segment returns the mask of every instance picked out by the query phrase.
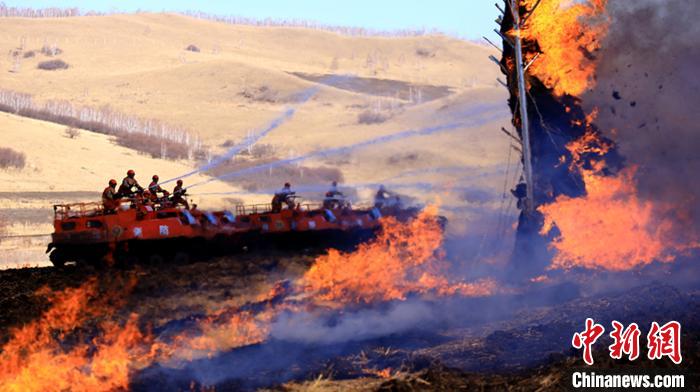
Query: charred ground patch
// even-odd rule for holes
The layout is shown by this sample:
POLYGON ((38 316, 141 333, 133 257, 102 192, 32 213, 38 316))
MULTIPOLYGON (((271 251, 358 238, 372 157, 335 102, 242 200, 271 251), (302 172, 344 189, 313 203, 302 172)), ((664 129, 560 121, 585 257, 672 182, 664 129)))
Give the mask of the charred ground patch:
MULTIPOLYGON (((267 340, 222 351, 210 357, 194 359, 176 368, 156 362, 133 375, 130 388, 134 390, 160 390, 187 389, 193 381, 199 386, 215 386, 217 390, 272 388, 276 390, 292 390, 313 384, 322 390, 335 387, 362 390, 431 390, 437 388, 448 390, 481 386, 491 391, 506 387, 516 390, 527 390, 536 385, 544 390, 556 390, 566 380, 568 367, 582 365, 580 354, 570 349, 571 334, 582 328, 585 317, 592 317, 604 325, 613 319, 645 325, 651 321, 678 320, 683 324, 684 367, 692 368, 697 362, 695 347, 700 329, 700 294, 688 285, 650 283, 586 297, 575 282, 526 290, 520 293, 479 298, 432 300, 416 298, 328 312, 316 320, 317 332, 310 328, 294 336, 272 332, 267 340), (391 314, 393 307, 410 305, 413 301, 423 302, 430 311, 402 329, 377 335, 356 333, 350 338, 303 340, 299 336, 333 333, 355 316, 391 314), (473 309, 488 309, 492 311, 475 313, 473 309), (357 380, 366 380, 361 389, 357 380)), ((129 270, 94 270, 87 268, 41 268, 0 271, 0 290, 13 294, 0 300, 0 328, 3 342, 7 341, 11 328, 23 325, 41 316, 50 305, 36 292, 44 285, 56 290, 79 286, 88 279, 97 278, 104 289, 112 289, 119 276, 133 276, 137 281, 127 296, 125 306, 116 313, 117 319, 127 319, 132 312, 140 315, 140 328, 151 331, 160 338, 179 333, 223 305, 254 312, 263 310, 272 302, 259 302, 258 298, 280 281, 292 280, 303 274, 314 261, 316 253, 303 253, 293 256, 284 252, 264 251, 196 263, 143 266, 129 270)), ((607 359, 607 341, 601 340, 595 363, 603 368, 619 367, 620 363, 607 359)), ((663 367, 665 363, 638 361, 624 366, 663 367)))
POLYGON ((292 72, 291 74, 305 80, 328 85, 333 87, 352 92, 370 95, 395 98, 410 101, 415 100, 416 94, 420 94, 422 103, 446 97, 452 93, 452 88, 448 86, 413 84, 397 80, 374 78, 355 77, 349 78, 331 78, 332 75, 326 74, 314 74, 299 72, 292 72))

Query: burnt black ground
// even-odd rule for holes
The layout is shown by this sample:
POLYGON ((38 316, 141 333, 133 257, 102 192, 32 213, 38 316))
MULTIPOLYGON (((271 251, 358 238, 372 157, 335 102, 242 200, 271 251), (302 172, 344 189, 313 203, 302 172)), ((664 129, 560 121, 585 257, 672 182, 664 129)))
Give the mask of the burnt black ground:
MULTIPOLYGON (((367 369, 399 369, 402 373, 367 390, 449 390, 470 388, 529 390, 542 387, 546 390, 560 390, 568 368, 583 365, 580 354, 569 346, 572 334, 582 329, 587 316, 609 328, 612 319, 625 323, 637 322, 645 335, 651 321, 677 320, 683 324, 684 369, 696 369, 700 350, 700 291, 692 280, 673 281, 669 278, 595 293, 586 292, 577 282, 564 282, 512 294, 476 299, 427 300, 412 297, 408 301, 426 302, 432 311, 419 323, 405 330, 383 336, 329 343, 311 343, 272 338, 266 342, 225 352, 212 358, 194 361, 179 369, 168 369, 155 364, 133 376, 132 390, 159 390, 188 389, 193 380, 208 386, 214 385, 218 391, 264 388, 283 388, 324 375, 350 390, 350 381, 369 376, 367 369), (430 382, 430 388, 420 380, 430 382)), ((138 281, 123 310, 124 316, 133 311, 157 331, 164 326, 204 314, 207 306, 240 297, 242 302, 268 289, 273 282, 300 276, 315 258, 312 253, 295 256, 270 251, 262 254, 244 254, 236 257, 180 265, 140 266, 132 270, 93 270, 85 268, 38 268, 0 271, 0 331, 3 343, 8 340, 10 328, 31 321, 47 308, 45 300, 33 294, 43 285, 58 290, 79 285, 92 275, 104 280, 122 274, 136 274, 138 281)), ((676 368, 667 361, 637 361, 632 364, 608 359, 604 348, 610 343, 603 339, 597 344, 596 367, 645 367, 676 368)), ((337 325, 350 314, 369 311, 359 308, 321 316, 323 325, 337 325)), ((379 304, 369 310, 382 312, 398 304, 379 304)))

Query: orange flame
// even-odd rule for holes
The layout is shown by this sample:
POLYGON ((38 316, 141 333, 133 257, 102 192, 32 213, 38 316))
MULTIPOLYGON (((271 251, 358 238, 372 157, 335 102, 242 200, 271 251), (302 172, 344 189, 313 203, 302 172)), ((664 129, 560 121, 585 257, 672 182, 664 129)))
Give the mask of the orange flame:
POLYGON ((672 260, 663 241, 664 231, 668 229, 667 225, 655 225, 652 203, 640 200, 637 194, 634 180, 635 168, 629 168, 622 171, 616 176, 603 176, 591 170, 583 170, 582 173, 586 186, 587 195, 577 198, 559 196, 554 203, 541 206, 540 211, 546 216, 542 232, 547 234, 555 225, 561 234, 551 244, 557 252, 553 260, 553 268, 568 268, 577 266, 615 270, 625 270, 640 265, 648 264, 655 260, 664 261, 672 260))
POLYGON ((544 223, 541 233, 548 234, 555 226, 560 233, 549 246, 556 250, 552 264, 552 268, 570 268, 575 266, 613 270, 625 270, 657 261, 666 262, 674 260, 677 254, 698 246, 697 242, 681 244, 675 240, 673 219, 667 216, 672 207, 641 199, 638 194, 635 178, 637 167, 625 168, 615 175, 604 175, 605 162, 602 158, 612 146, 598 138, 594 132, 588 132, 567 146, 573 157, 571 169, 580 172, 585 184, 586 196, 575 198, 561 195, 552 203, 538 207, 544 217, 544 223), (596 158, 585 163, 583 156, 591 154, 596 158), (586 163, 593 168, 584 169, 586 163))
POLYGON ((375 376, 379 378, 388 379, 392 378, 392 368, 390 367, 386 367, 388 368, 381 369, 367 368, 363 368, 362 371, 367 374, 369 374, 375 376))
POLYGON ((316 298, 342 305, 404 299, 410 293, 423 293, 434 292, 440 295, 460 294, 475 296, 491 294, 495 284, 489 281, 483 281, 472 284, 466 283, 450 284, 445 277, 446 264, 442 259, 442 229, 437 219, 437 207, 431 206, 422 211, 417 218, 407 223, 401 223, 390 217, 382 218, 382 230, 374 240, 360 245, 356 251, 347 253, 331 250, 327 255, 319 257, 316 262, 302 278, 300 284, 303 290, 313 293, 316 298))
MULTIPOLYGON (((224 306, 198 322, 196 326, 166 341, 162 341, 140 331, 137 315, 132 314, 124 324, 112 321, 117 309, 123 306, 136 281, 131 279, 117 287, 100 288, 103 283, 93 278, 77 288, 68 288, 58 293, 44 288, 38 293, 48 297, 51 306, 40 319, 12 331, 12 337, 0 354, 0 391, 38 391, 51 390, 96 391, 126 390, 131 373, 156 363, 173 363, 207 357, 226 351, 267 340, 272 322, 282 310, 296 311, 305 304, 321 310, 349 304, 404 299, 410 293, 433 293, 437 295, 458 295, 479 296, 491 294, 495 289, 495 282, 488 280, 452 283, 445 277, 446 265, 441 256, 442 230, 437 218, 437 208, 431 206, 410 222, 403 223, 391 218, 382 219, 383 230, 376 239, 361 246, 354 253, 343 253, 333 250, 317 259, 315 264, 296 284, 296 288, 309 295, 301 303, 280 301, 287 295, 285 285, 279 284, 255 299, 256 311, 224 306), (82 337, 82 330, 98 331, 93 339, 77 339, 79 343, 63 345, 74 336, 82 337)), ((385 369, 379 374, 385 376, 391 370, 385 369)))
POLYGON ((148 356, 139 348, 145 339, 136 325, 137 318, 132 315, 124 326, 110 322, 100 323, 101 334, 88 343, 79 343, 68 349, 63 348, 59 342, 90 319, 106 317, 114 308, 104 304, 120 302, 117 296, 99 298, 97 280, 91 279, 78 288, 69 288, 60 293, 42 289, 39 294, 48 295, 51 306, 42 318, 13 331, 11 340, 4 346, 0 359, 0 391, 35 391, 58 390, 85 391, 105 391, 128 388, 130 370, 148 356), (99 303, 89 303, 97 297, 99 303))
POLYGON ((236 312, 221 320, 218 314, 211 315, 199 323, 197 333, 193 334, 187 331, 177 336, 168 344, 163 343, 158 347, 161 352, 160 361, 184 360, 189 361, 206 357, 210 358, 219 353, 245 346, 262 342, 267 339, 269 332, 269 324, 276 313, 269 309, 256 315, 247 311, 236 312))
MULTIPOLYGON (((528 70, 559 96, 566 94, 577 96, 593 85, 595 68, 593 53, 599 49, 601 40, 608 30, 609 22, 605 16, 606 0, 589 0, 582 2, 555 0, 520 0, 521 5, 530 10, 539 3, 532 13, 528 15, 522 32, 524 40, 537 41, 541 53, 528 70)), ((532 59, 537 53, 525 53, 526 62, 532 59)))

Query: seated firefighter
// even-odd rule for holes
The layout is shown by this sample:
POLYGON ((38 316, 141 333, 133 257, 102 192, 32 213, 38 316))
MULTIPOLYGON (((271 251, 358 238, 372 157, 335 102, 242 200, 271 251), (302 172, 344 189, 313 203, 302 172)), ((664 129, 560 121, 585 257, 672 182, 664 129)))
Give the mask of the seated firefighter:
POLYGON ((141 218, 148 213, 153 211, 154 209, 153 201, 153 197, 151 193, 148 189, 144 189, 142 193, 140 198, 136 200, 137 217, 141 218))
POLYGON ((152 201, 157 202, 161 200, 158 196, 159 193, 162 194, 162 199, 165 199, 169 197, 170 193, 162 188, 158 183, 159 179, 159 175, 153 175, 152 180, 148 187, 152 201))
POLYGON ((173 190, 173 193, 171 199, 175 206, 179 205, 183 205, 188 211, 190 208, 189 204, 185 197, 187 189, 183 187, 183 180, 177 180, 176 185, 173 190))
POLYGON ((116 190, 117 182, 115 179, 110 179, 108 185, 103 191, 102 196, 102 202, 104 209, 105 213, 114 213, 119 205, 119 196, 116 190))
POLYGON ((272 212, 281 212, 283 204, 286 204, 289 209, 294 209, 295 205, 294 199, 296 194, 291 189, 291 184, 286 182, 281 190, 274 194, 271 204, 272 206, 272 212))
POLYGON ((143 189, 145 190, 142 192, 141 196, 138 200, 138 204, 146 206, 152 206, 153 202, 153 196, 151 192, 147 189, 143 189))
POLYGON ((379 208, 396 206, 400 204, 400 197, 387 190, 384 185, 380 185, 380 186, 375 196, 375 207, 379 208))
POLYGON ((127 176, 123 180, 118 192, 121 197, 132 198, 138 194, 143 192, 144 188, 140 186, 135 178, 135 170, 127 170, 127 176))
POLYGON ((333 181, 330 189, 326 192, 325 197, 323 203, 324 208, 331 209, 335 209, 343 207, 347 204, 344 194, 338 190, 337 181, 333 181))

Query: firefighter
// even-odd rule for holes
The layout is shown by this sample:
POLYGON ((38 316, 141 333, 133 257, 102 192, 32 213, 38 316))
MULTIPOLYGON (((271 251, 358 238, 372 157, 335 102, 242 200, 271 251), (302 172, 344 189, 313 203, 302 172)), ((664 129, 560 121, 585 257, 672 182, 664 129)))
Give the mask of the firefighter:
POLYGON ((284 203, 287 205, 289 209, 294 209, 294 197, 295 193, 291 189, 291 184, 287 182, 281 190, 274 194, 271 204, 272 204, 272 212, 280 212, 284 203))
POLYGON ((338 186, 337 181, 333 181, 331 185, 331 187, 327 193, 327 196, 332 196, 330 197, 339 196, 343 197, 343 193, 338 190, 338 186))
POLYGON ((116 190, 117 181, 113 179, 110 179, 108 185, 104 190, 102 194, 102 201, 105 213, 114 213, 116 209, 119 205, 119 196, 116 190))
POLYGON ((163 198, 167 198, 169 196, 169 192, 168 191, 163 189, 158 183, 159 179, 159 175, 153 175, 152 180, 152 181, 149 185, 148 189, 150 192, 152 201, 158 201, 158 193, 161 193, 163 198))
POLYGON ((138 193, 143 193, 144 188, 140 186, 135 178, 135 171, 131 169, 127 171, 127 176, 123 180, 121 185, 119 191, 120 196, 129 198, 133 197, 138 193))
POLYGON ((323 204, 324 208, 328 208, 333 209, 338 208, 345 204, 345 198, 342 192, 339 191, 337 185, 337 181, 333 181, 330 189, 326 192, 323 204))
POLYGON ((135 201, 135 206, 137 210, 137 218, 141 219, 145 216, 150 212, 154 211, 153 200, 153 196, 148 189, 144 189, 139 198, 135 201))
POLYGON ((517 198, 517 208, 523 210, 525 207, 527 195, 527 187, 524 181, 523 182, 521 178, 521 181, 516 185, 514 189, 510 189, 513 196, 517 198))
POLYGON ((400 200, 399 196, 394 194, 386 189, 384 185, 380 185, 380 186, 375 196, 375 207, 380 208, 393 206, 399 204, 400 200))
POLYGON ((138 202, 138 204, 145 206, 150 206, 153 204, 153 200, 154 196, 148 189, 144 189, 138 202))
POLYGON ((175 206, 182 204, 188 211, 190 208, 189 204, 185 197, 187 189, 183 187, 183 180, 177 180, 175 188, 173 189, 172 200, 175 206))

